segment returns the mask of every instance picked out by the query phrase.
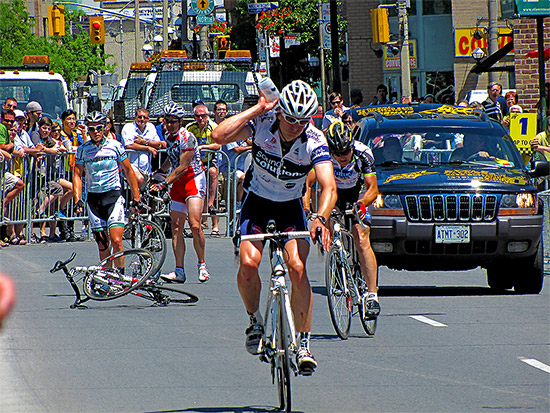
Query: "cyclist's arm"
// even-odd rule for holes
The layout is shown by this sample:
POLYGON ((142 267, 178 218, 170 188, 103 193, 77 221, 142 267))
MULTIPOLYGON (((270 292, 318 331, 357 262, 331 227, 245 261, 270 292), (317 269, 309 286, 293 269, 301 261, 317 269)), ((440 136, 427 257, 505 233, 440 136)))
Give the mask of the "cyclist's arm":
POLYGON ((166 178, 166 183, 169 185, 180 179, 181 176, 186 172, 189 167, 194 155, 194 151, 191 147, 190 149, 183 151, 180 156, 180 162, 179 166, 175 168, 173 172, 166 178))
POLYGON ((364 177, 364 184, 366 189, 367 189, 363 195, 359 200, 366 206, 370 205, 376 198, 378 194, 378 189, 376 175, 374 174, 365 174, 364 177))
POLYGON ((120 164, 124 170, 127 179, 133 194, 133 199, 136 201, 140 201, 140 196, 139 189, 136 177, 132 166, 129 160, 129 158, 125 158, 120 164))
POLYGON ((304 210, 308 210, 311 211, 311 196, 312 188, 316 180, 316 176, 315 171, 313 168, 308 174, 306 181, 306 185, 304 197, 303 195, 302 200, 304 210))
MULTIPOLYGON (((316 164, 314 168, 321 192, 318 203, 317 215, 323 217, 327 223, 328 222, 331 212, 335 205, 337 198, 337 190, 332 163, 329 161, 316 164)), ((322 234, 322 244, 324 249, 328 251, 330 244, 330 233, 328 228, 321 223, 319 219, 314 220, 310 231, 312 237, 315 237, 317 228, 321 228, 322 234)))
POLYGON ((82 165, 76 164, 78 165, 75 165, 73 177, 72 181, 73 185, 73 194, 75 205, 81 199, 82 185, 82 175, 84 166, 82 165))
POLYGON ((278 99, 273 102, 266 102, 265 98, 261 96, 257 104, 242 112, 225 119, 213 130, 211 136, 213 141, 219 144, 225 144, 241 140, 245 140, 251 136, 251 131, 247 124, 251 120, 268 112, 274 108, 278 102, 278 99))

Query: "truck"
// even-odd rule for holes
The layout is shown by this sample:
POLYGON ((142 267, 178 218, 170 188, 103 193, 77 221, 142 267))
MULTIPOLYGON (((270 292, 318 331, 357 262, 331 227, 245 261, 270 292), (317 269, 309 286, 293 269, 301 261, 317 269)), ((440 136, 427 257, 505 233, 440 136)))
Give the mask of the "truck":
POLYGON ((17 100, 18 108, 24 112, 29 101, 36 101, 40 103, 43 109, 43 116, 47 116, 53 119, 60 119, 61 114, 66 110, 71 107, 69 103, 69 89, 65 80, 61 74, 53 72, 49 68, 50 61, 48 56, 44 55, 28 55, 23 57, 23 62, 22 66, 12 66, 0 68, 0 100, 3 102, 7 98, 12 97, 17 100))
POLYGON ((162 51, 159 59, 148 69, 142 71, 140 76, 128 77, 122 99, 115 103, 115 122, 123 118, 127 121, 133 120, 135 108, 143 107, 149 110, 151 119, 157 119, 162 116, 164 106, 171 102, 178 102, 185 108, 188 119, 192 119, 192 102, 201 101, 212 111, 215 102, 220 99, 226 101, 229 115, 235 114, 241 111, 246 98, 250 96, 258 96, 258 90, 257 85, 261 75, 253 71, 253 65, 249 51, 227 51, 225 59, 196 60, 187 58, 185 51, 175 50, 162 51), (140 89, 135 94, 135 86, 137 81, 141 83, 140 89), (140 80, 132 82, 133 77, 140 80), (150 72, 143 77, 146 70, 150 72))

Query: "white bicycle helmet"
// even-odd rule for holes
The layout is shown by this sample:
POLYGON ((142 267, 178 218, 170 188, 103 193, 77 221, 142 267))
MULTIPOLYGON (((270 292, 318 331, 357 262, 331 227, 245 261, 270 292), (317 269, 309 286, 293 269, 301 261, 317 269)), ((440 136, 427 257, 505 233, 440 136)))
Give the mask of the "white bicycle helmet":
POLYGON ((180 119, 184 117, 185 113, 185 111, 183 107, 177 103, 173 102, 168 104, 164 107, 164 112, 165 116, 174 116, 180 119))
POLYGON ((317 96, 312 88, 306 83, 300 80, 295 80, 283 88, 280 94, 279 106, 285 114, 298 118, 308 118, 312 116, 317 112, 318 106, 318 101, 317 96))
POLYGON ((85 123, 87 124, 95 122, 96 123, 100 123, 104 125, 106 124, 107 120, 106 115, 98 111, 93 111, 89 113, 88 113, 85 119, 85 123))

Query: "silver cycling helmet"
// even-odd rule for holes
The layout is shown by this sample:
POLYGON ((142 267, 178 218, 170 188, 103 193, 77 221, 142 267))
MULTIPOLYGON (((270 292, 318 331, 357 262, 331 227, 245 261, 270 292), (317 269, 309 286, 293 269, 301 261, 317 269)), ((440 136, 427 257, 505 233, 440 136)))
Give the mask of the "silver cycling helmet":
POLYGON ((177 103, 172 102, 172 103, 167 104, 164 108, 164 115, 167 116, 173 116, 179 118, 183 118, 185 114, 185 111, 183 107, 177 103))
POLYGON ((279 107, 286 114, 298 118, 308 118, 312 116, 317 112, 318 106, 318 101, 317 96, 312 88, 306 83, 300 80, 295 80, 283 88, 280 94, 279 107))
POLYGON ((89 113, 88 113, 85 119, 85 123, 87 124, 92 123, 100 123, 104 125, 108 122, 107 121, 106 115, 98 111, 93 111, 89 113))

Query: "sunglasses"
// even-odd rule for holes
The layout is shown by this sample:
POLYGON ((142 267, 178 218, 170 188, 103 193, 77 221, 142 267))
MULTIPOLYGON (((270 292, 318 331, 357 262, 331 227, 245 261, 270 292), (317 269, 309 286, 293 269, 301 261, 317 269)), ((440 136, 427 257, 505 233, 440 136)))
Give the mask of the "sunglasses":
POLYGON ((352 149, 347 149, 349 150, 338 152, 332 152, 333 155, 339 157, 346 156, 350 154, 351 150, 352 149))
POLYGON ((302 126, 306 125, 310 122, 310 118, 296 118, 294 117, 283 113, 282 115, 286 122, 287 122, 290 124, 295 124, 297 123, 302 126))
POLYGON ((6 123, 10 123, 10 124, 15 122, 15 119, 4 119, 2 120, 6 123))
POLYGON ((343 102, 340 100, 336 100, 338 101, 331 101, 330 103, 333 105, 339 104, 343 102))
POLYGON ((100 125, 96 126, 88 126, 88 130, 91 132, 100 132, 104 130, 105 126, 103 125, 100 125))
POLYGON ((174 124, 179 123, 179 119, 165 119, 164 123, 165 122, 167 124, 174 124))
POLYGON ((200 118, 204 118, 208 116, 208 114, 194 114, 194 117, 200 118))
POLYGON ((139 119, 149 119, 149 117, 144 115, 141 115, 136 117, 139 119))

